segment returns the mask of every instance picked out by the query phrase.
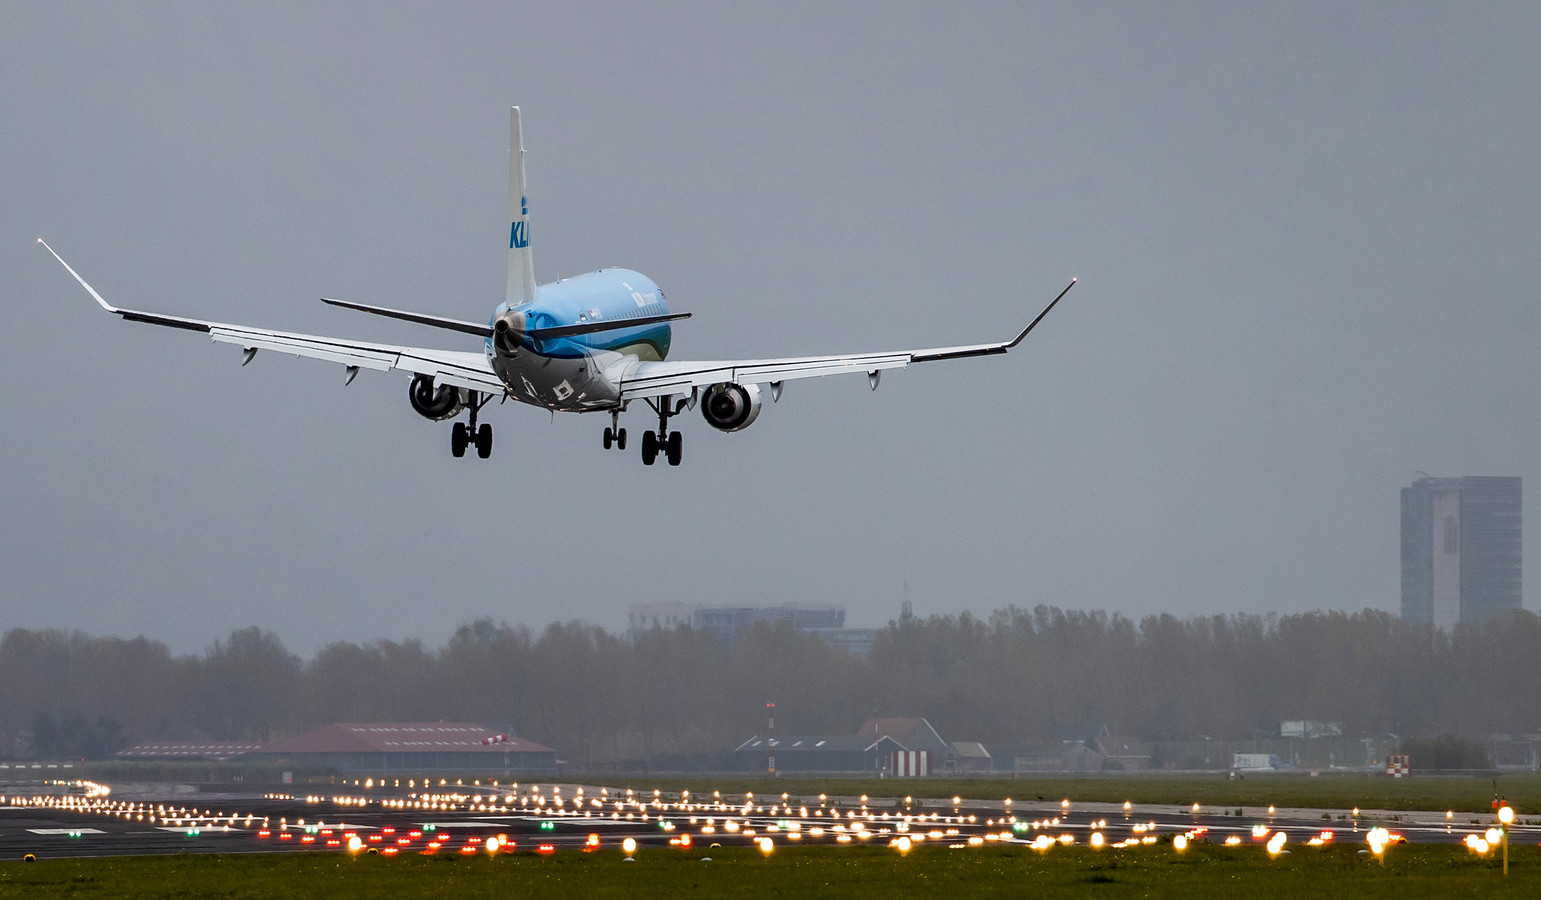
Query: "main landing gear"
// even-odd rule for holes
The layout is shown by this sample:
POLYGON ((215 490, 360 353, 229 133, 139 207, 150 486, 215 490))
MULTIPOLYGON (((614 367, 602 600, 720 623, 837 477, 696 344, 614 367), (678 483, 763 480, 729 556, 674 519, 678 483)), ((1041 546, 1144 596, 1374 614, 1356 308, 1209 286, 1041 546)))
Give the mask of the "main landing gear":
POLYGON ((468 446, 474 444, 479 458, 484 459, 489 458, 492 450, 492 430, 490 424, 483 423, 478 427, 477 420, 480 409, 491 399, 491 394, 474 393, 471 401, 467 406, 469 413, 469 423, 455 422, 452 429, 451 449, 454 457, 462 459, 468 446))
MULTIPOLYGON (((642 460, 645 465, 652 466, 660 454, 664 455, 670 466, 678 466, 682 458, 682 434, 678 432, 669 432, 668 419, 683 410, 689 401, 684 398, 676 402, 666 395, 658 398, 645 400, 659 414, 659 424, 657 432, 647 431, 643 433, 641 450, 642 460)), ((621 449, 625 448, 625 430, 614 424, 605 430, 604 443, 607 450, 613 443, 621 449)), ((612 413, 612 423, 618 423, 618 411, 612 413)))

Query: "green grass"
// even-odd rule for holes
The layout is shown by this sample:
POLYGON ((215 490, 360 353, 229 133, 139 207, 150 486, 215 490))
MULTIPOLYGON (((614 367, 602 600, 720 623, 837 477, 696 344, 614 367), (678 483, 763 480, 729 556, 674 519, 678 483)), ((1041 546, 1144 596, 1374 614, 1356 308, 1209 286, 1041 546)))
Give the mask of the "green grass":
POLYGON ((767 859, 748 847, 642 852, 635 863, 624 863, 615 851, 586 854, 568 851, 551 857, 351 857, 323 854, 175 856, 0 863, 0 897, 161 897, 165 898, 438 897, 461 898, 539 896, 546 900, 649 896, 690 897, 968 897, 1046 893, 1074 896, 1243 896, 1260 898, 1314 896, 1393 897, 1399 900, 1481 892, 1485 896, 1536 896, 1541 893, 1541 847, 1511 847, 1511 874, 1505 880, 1495 859, 1480 859, 1458 846, 1404 846, 1393 849, 1382 867, 1350 845, 1318 849, 1301 847, 1276 860, 1259 849, 1196 845, 1180 856, 1165 845, 1128 850, 1054 849, 1043 855, 1017 846, 959 850, 925 846, 903 857, 883 848, 780 847, 767 859))
MULTIPOLYGON (((830 794, 844 796, 867 795, 886 798, 906 796, 993 799, 1105 802, 1186 806, 1195 802, 1215 807, 1296 807, 1347 810, 1354 808, 1491 813, 1494 778, 1458 776, 1394 779, 1381 775, 1350 774, 1296 775, 1256 775, 1238 779, 1215 776, 1175 776, 1132 774, 1072 777, 872 779, 743 778, 679 778, 656 776, 625 785, 641 791, 687 789, 697 796, 720 789, 725 797, 741 798, 746 790, 762 796, 830 794)), ((1499 775, 1497 788, 1524 818, 1541 816, 1541 772, 1499 775)))

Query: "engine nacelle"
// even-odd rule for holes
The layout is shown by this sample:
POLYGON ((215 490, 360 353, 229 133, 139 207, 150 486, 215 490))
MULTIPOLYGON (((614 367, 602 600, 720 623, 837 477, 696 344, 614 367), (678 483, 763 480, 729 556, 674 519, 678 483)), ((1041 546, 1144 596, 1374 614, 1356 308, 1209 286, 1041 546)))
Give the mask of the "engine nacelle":
POLYGON ((450 385, 441 385, 436 388, 432 377, 422 374, 417 374, 409 386, 409 397, 412 408, 421 415, 429 419, 438 421, 454 417, 460 413, 464 407, 460 390, 450 385))
POLYGON ((757 384, 741 385, 729 382, 714 384, 707 388, 701 398, 701 406, 705 420, 713 427, 724 432, 736 432, 748 427, 757 418, 762 406, 759 388, 757 384))

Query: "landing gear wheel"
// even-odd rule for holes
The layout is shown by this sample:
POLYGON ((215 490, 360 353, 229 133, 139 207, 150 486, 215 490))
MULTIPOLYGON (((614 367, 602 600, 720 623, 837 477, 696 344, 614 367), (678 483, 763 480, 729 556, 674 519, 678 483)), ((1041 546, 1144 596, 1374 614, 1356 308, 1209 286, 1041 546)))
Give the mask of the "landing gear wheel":
POLYGON ((452 437, 451 446, 453 457, 460 458, 464 456, 469 440, 469 433, 464 423, 455 422, 452 429, 452 437))
POLYGON ((482 459, 489 459, 492 449, 492 430, 490 424, 482 424, 477 431, 475 443, 476 445, 478 457, 482 459))
POLYGON ((603 447, 607 450, 611 449, 615 438, 613 431, 609 426, 606 426, 603 433, 603 447))
POLYGON ((627 437, 627 432, 624 427, 617 430, 615 437, 615 444, 618 449, 623 451, 626 449, 627 437))
POLYGON ((682 458, 682 432, 673 432, 667 440, 666 450, 668 463, 671 466, 678 466, 682 458))
POLYGON ((654 464, 659 450, 659 446, 654 433, 648 430, 644 435, 642 442, 642 458, 644 465, 650 466, 654 464))

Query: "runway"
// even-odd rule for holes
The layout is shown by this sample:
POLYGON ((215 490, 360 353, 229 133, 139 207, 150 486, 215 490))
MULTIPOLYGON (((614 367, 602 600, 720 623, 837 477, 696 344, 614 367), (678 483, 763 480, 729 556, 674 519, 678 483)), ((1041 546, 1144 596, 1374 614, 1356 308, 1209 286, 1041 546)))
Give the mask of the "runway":
MULTIPOLYGON (((931 843, 954 848, 1011 845, 1041 849, 1064 845, 1170 849, 1173 837, 1243 846, 1262 845, 1282 832, 1290 849, 1325 842, 1365 844, 1368 831, 1378 826, 1413 843, 1457 843, 1494 825, 1492 815, 1370 810, 1229 809, 1156 805, 966 799, 921 797, 698 795, 575 784, 456 784, 447 779, 411 780, 410 785, 359 784, 251 789, 249 793, 192 793, 141 785, 117 793, 109 786, 82 781, 0 785, 0 859, 90 857, 178 853, 259 853, 316 852, 400 854, 561 853, 620 847, 630 838, 637 852, 702 852, 719 845, 890 846, 903 850, 931 843)), ((1541 826, 1523 824, 1523 818, 1510 829, 1511 843, 1534 843, 1541 839, 1541 826)), ((922 793, 923 778, 904 786, 922 793)))

